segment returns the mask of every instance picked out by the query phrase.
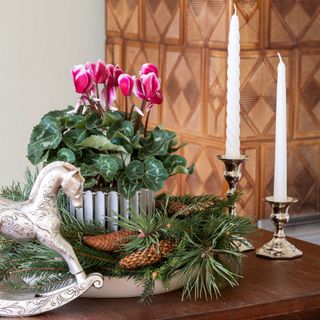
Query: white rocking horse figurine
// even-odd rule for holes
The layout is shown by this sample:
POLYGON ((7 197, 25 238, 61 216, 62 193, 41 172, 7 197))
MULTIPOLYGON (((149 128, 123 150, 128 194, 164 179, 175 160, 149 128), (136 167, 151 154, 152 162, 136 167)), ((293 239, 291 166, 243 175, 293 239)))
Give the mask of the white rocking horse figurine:
POLYGON ((0 197, 0 232, 10 238, 17 240, 37 240, 47 247, 52 249, 61 255, 68 265, 70 272, 76 277, 76 283, 66 288, 38 297, 25 300, 9 300, 0 298, 0 316, 20 316, 33 315, 54 309, 71 301, 83 293, 92 285, 98 287, 102 287, 102 276, 98 274, 91 274, 87 277, 82 268, 77 258, 71 245, 64 239, 60 233, 61 218, 56 202, 57 194, 62 186, 65 194, 69 196, 75 208, 76 207, 82 207, 83 199, 83 187, 84 179, 81 175, 79 169, 68 163, 60 161, 56 161, 44 167, 40 172, 31 191, 29 199, 23 202, 16 202, 0 197))

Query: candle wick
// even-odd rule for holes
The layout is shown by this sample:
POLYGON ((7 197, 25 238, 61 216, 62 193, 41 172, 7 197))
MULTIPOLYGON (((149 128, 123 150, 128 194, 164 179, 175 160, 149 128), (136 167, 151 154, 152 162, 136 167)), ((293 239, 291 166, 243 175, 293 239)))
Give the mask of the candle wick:
POLYGON ((233 4, 234 6, 234 12, 235 10, 234 14, 237 15, 237 8, 235 4, 233 4))
POLYGON ((282 61, 283 63, 282 58, 279 52, 277 53, 278 55, 281 63, 282 61))

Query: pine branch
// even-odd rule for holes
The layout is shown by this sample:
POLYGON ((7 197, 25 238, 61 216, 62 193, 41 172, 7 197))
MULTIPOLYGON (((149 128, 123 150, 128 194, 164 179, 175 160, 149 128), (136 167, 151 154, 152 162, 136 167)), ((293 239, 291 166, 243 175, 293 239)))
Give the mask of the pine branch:
POLYGON ((172 227, 174 223, 174 218, 169 218, 165 211, 156 210, 155 214, 151 217, 149 217, 145 214, 131 212, 130 219, 126 219, 121 216, 118 222, 120 226, 124 229, 132 231, 138 234, 136 237, 136 235, 128 237, 131 241, 121 246, 121 251, 127 254, 136 251, 137 249, 142 250, 146 249, 152 245, 160 246, 159 245, 160 238, 161 239, 173 238, 171 232, 169 231, 172 227))

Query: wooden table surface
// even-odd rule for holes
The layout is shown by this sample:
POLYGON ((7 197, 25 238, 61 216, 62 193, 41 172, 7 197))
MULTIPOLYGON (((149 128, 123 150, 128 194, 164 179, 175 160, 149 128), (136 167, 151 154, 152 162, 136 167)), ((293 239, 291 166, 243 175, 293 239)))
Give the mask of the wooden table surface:
MULTIPOLYGON (((139 304, 136 298, 122 299, 93 299, 81 298, 59 309, 36 317, 35 320, 81 320, 90 319, 95 320, 174 319, 195 319, 199 320, 212 319, 230 319, 234 320, 241 319, 293 319, 320 319, 320 246, 289 238, 290 241, 303 251, 303 257, 293 260, 270 260, 256 257, 254 251, 248 253, 243 262, 243 272, 244 278, 240 280, 240 287, 223 289, 222 296, 219 300, 206 301, 202 300, 181 302, 181 290, 156 296, 150 306, 144 306, 139 304)), ((260 230, 252 236, 257 248, 271 238, 271 233, 260 230)))

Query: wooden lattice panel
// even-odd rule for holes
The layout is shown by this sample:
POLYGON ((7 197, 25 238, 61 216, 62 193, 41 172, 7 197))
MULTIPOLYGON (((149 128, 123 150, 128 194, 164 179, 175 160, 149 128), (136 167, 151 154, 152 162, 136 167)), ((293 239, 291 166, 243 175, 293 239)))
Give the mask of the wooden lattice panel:
POLYGON ((320 23, 319 19, 320 9, 320 1, 314 0, 269 0, 269 43, 271 47, 276 47, 293 46, 297 44, 305 44, 320 45, 320 23))
POLYGON ((261 31, 261 15, 260 17, 261 9, 261 2, 256 0, 238 0, 233 2, 237 5, 237 13, 239 18, 240 28, 240 33, 241 49, 247 49, 258 48, 260 47, 261 37, 260 35, 261 31))
MULTIPOLYGON (((195 175, 171 178, 165 185, 165 190, 175 194, 187 192, 198 194, 209 192, 222 194, 226 187, 223 176, 223 164, 216 159, 216 155, 224 152, 226 105, 226 64, 229 24, 232 9, 232 3, 236 3, 240 24, 241 52, 241 147, 250 158, 245 164, 240 186, 245 192, 238 206, 239 215, 248 215, 256 219, 269 216, 270 208, 264 205, 262 198, 273 193, 273 150, 275 127, 276 89, 277 66, 279 61, 277 55, 279 50, 285 61, 287 72, 288 163, 289 195, 298 195, 300 201, 293 209, 294 213, 315 212, 320 209, 319 155, 320 115, 320 0, 205 0, 106 0, 107 62, 120 63, 128 73, 137 74, 142 63, 151 62, 159 65, 164 97, 163 105, 154 107, 151 116, 151 126, 160 123, 181 135, 181 140, 190 143, 182 152, 189 162, 196 161, 195 175)), ((141 101, 134 99, 135 104, 140 105, 141 101)))
POLYGON ((114 39, 110 39, 107 44, 106 47, 106 57, 105 59, 106 63, 110 63, 115 65, 119 64, 118 65, 122 66, 123 59, 122 58, 122 40, 114 39))
POLYGON ((226 107, 226 62, 227 56, 226 52, 217 51, 211 50, 209 54, 207 66, 208 66, 208 78, 205 82, 206 95, 206 100, 205 105, 206 109, 205 126, 207 134, 212 137, 217 138, 224 139, 225 135, 226 125, 225 127, 226 107))
POLYGON ((139 4, 139 0, 111 0, 106 2, 106 28, 107 36, 114 37, 123 37, 129 39, 135 39, 139 38, 139 21, 141 21, 140 9, 139 4))
POLYGON ((312 136, 320 136, 320 49, 306 49, 302 51, 297 60, 298 66, 298 73, 296 78, 298 91, 297 92, 297 99, 295 115, 295 135, 299 137, 312 136))
POLYGON ((182 177, 179 175, 175 175, 177 176, 172 176, 167 179, 161 192, 167 192, 171 194, 172 195, 180 195, 182 194, 181 189, 181 181, 182 177))
MULTIPOLYGON (((319 160, 320 144, 317 140, 314 141, 306 141, 288 142, 288 195, 299 198, 299 202, 292 207, 291 212, 293 214, 308 213, 314 213, 319 211, 319 160)), ((261 174, 262 178, 262 197, 268 196, 273 194, 274 160, 274 145, 267 143, 262 145, 262 152, 261 156, 262 170, 261 174)), ((270 206, 261 203, 261 212, 262 216, 268 217, 270 213, 270 206)))
MULTIPOLYGON (((246 140, 250 140, 269 139, 274 137, 275 129, 276 92, 277 67, 279 60, 276 52, 272 51, 264 53, 258 51, 254 52, 251 51, 242 53, 241 62, 241 88, 240 97, 241 113, 241 137, 246 140)), ((287 103, 288 117, 291 117, 292 111, 292 85, 290 57, 288 53, 282 51, 282 56, 286 64, 287 94, 287 103)), ((288 119, 288 124, 292 123, 288 119)))
POLYGON ((185 26, 186 42, 190 45, 200 46, 207 45, 211 47, 227 48, 227 43, 228 5, 225 0, 190 0, 186 2, 186 22, 185 26))
POLYGON ((195 194, 211 193, 218 194, 223 194, 224 179, 223 174, 224 166, 216 157, 224 152, 223 147, 204 143, 204 144, 194 141, 190 141, 189 137, 183 139, 191 142, 183 148, 182 153, 189 163, 194 162, 195 164, 195 170, 194 174, 187 177, 182 177, 183 182, 182 185, 182 193, 189 192, 195 194))
POLYGON ((165 99, 162 106, 162 116, 161 121, 173 129, 192 134, 202 134, 203 130, 203 120, 202 91, 201 74, 203 74, 201 67, 201 49, 187 50, 174 47, 168 47, 165 56, 165 63, 162 87, 163 85, 165 99))
POLYGON ((156 42, 161 42, 175 44, 182 42, 182 24, 183 4, 183 0, 146 0, 144 6, 145 12, 144 17, 145 29, 145 37, 147 41, 156 42))
POLYGON ((259 194, 257 191, 259 187, 258 184, 258 173, 259 157, 258 144, 242 144, 241 153, 249 157, 243 164, 242 171, 242 176, 239 184, 239 188, 243 193, 241 199, 238 204, 238 214, 242 216, 249 216, 255 220, 258 214, 259 194))

